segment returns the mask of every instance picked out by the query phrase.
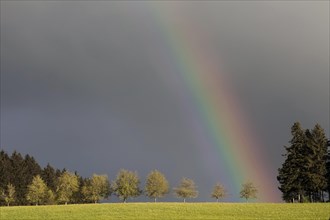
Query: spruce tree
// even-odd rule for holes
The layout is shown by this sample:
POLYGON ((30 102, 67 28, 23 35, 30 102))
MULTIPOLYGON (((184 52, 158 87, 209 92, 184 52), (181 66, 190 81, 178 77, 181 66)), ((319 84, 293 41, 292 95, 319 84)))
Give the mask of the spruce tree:
POLYGON ((0 189, 2 189, 3 195, 0 195, 0 205, 5 205, 4 199, 4 193, 7 186, 11 181, 13 179, 14 179, 12 171, 12 164, 9 156, 5 151, 1 150, 0 153, 0 189))
POLYGON ((312 130, 307 129, 303 130, 297 121, 292 127, 291 131, 292 137, 289 147, 285 147, 286 151, 285 160, 282 166, 279 170, 279 174, 277 178, 280 184, 279 188, 282 192, 283 199, 288 202, 296 199, 300 202, 308 201, 315 202, 324 201, 324 195, 323 195, 327 185, 326 173, 327 173, 326 165, 327 157, 327 141, 325 133, 322 127, 317 123, 312 130))
POLYGON ((291 132, 292 138, 290 141, 290 146, 285 147, 287 153, 283 155, 286 159, 282 166, 279 170, 279 174, 277 178, 280 184, 279 188, 282 193, 282 199, 288 202, 297 199, 300 203, 304 194, 304 186, 306 183, 306 179, 305 177, 306 173, 306 169, 303 165, 307 162, 304 154, 305 142, 305 133, 301 126, 299 122, 296 122, 291 128, 291 132))
POLYGON ((45 182, 48 188, 52 190, 54 193, 56 190, 56 182, 58 177, 56 176, 56 172, 54 168, 48 163, 46 167, 42 169, 41 176, 42 178, 45 182))
POLYGON ((312 131, 306 130, 305 135, 306 140, 305 145, 306 143, 305 154, 306 160, 305 167, 307 171, 305 176, 306 180, 305 189, 311 202, 316 201, 324 201, 323 191, 326 187, 327 184, 326 179, 326 167, 327 145, 327 140, 323 129, 318 123, 312 131))
POLYGON ((82 191, 83 187, 86 184, 86 180, 89 178, 84 178, 81 176, 76 172, 75 173, 76 177, 77 175, 78 181, 78 190, 73 194, 72 199, 73 203, 78 204, 86 203, 87 202, 89 203, 90 201, 85 200, 85 197, 82 191))
POLYGON ((20 205, 25 205, 27 202, 25 197, 26 193, 27 185, 25 182, 26 177, 27 179, 26 173, 24 167, 24 159, 21 154, 15 151, 14 151, 11 156, 10 161, 11 159, 11 165, 12 171, 11 169, 12 174, 10 177, 10 183, 15 187, 16 193, 16 199, 15 204, 20 205))
POLYGON ((326 173, 326 177, 327 185, 325 190, 328 192, 328 202, 330 202, 330 140, 328 140, 327 143, 327 151, 326 166, 327 171, 326 173))
POLYGON ((27 204, 29 202, 26 200, 27 188, 28 186, 32 181, 35 176, 41 175, 41 172, 42 170, 40 166, 36 161, 32 155, 31 157, 28 153, 27 155, 25 155, 23 163, 23 169, 22 174, 24 178, 21 183, 23 189, 22 191, 24 196, 24 200, 22 199, 24 202, 24 204, 27 204))

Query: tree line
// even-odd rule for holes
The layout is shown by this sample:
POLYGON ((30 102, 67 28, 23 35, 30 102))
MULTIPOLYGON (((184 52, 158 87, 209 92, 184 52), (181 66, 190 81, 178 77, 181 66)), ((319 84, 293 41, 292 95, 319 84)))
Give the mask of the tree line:
MULTIPOLYGON (((10 157, 3 149, 0 153, 0 205, 41 205, 66 204, 97 203, 111 195, 115 195, 125 203, 128 199, 144 195, 156 202, 158 198, 161 198, 170 193, 169 183, 164 174, 157 170, 151 171, 146 178, 144 190, 140 186, 141 180, 136 172, 123 169, 119 171, 114 181, 110 182, 108 176, 95 174, 88 178, 84 178, 76 172, 73 173, 66 170, 55 169, 48 163, 46 167, 41 168, 34 158, 28 154, 23 157, 20 153, 14 151, 10 157)), ((177 187, 173 188, 174 194, 185 202, 187 198, 196 198, 198 195, 197 187, 192 179, 183 177, 177 187)), ((248 200, 252 198, 256 198, 257 189, 252 182, 242 184, 242 188, 239 196, 248 200)), ((228 195, 224 186, 220 183, 216 183, 210 196, 218 201, 228 195)))
POLYGON ((285 160, 281 168, 278 169, 278 174, 277 179, 280 185, 279 188, 282 193, 283 200, 287 202, 325 202, 325 195, 328 195, 328 200, 330 200, 330 142, 326 137, 324 130, 319 124, 316 124, 313 129, 303 129, 300 123, 296 121, 291 128, 291 139, 288 146, 285 146, 286 153, 283 156, 285 160))
MULTIPOLYGON (((81 176, 76 172, 72 173, 64 169, 56 169, 49 164, 46 167, 42 168, 33 157, 28 154, 24 156, 15 151, 9 156, 5 151, 0 150, 0 205, 31 205, 81 203, 96 203, 107 198, 111 195, 115 195, 125 203, 127 199, 140 196, 143 194, 156 202, 158 198, 161 198, 170 192, 169 183, 164 175, 160 171, 156 170, 151 171, 146 178, 144 190, 140 188, 140 179, 137 172, 129 171, 124 169, 119 171, 114 181, 110 182, 107 175, 101 175, 93 174, 91 177, 85 178, 81 176)), ((288 146, 285 146, 284 162, 278 172, 279 189, 282 193, 283 200, 287 202, 324 202, 327 194, 330 201, 330 142, 326 137, 324 130, 319 124, 316 124, 313 129, 303 129, 300 123, 296 122, 291 128, 291 133, 292 137, 288 146)), ((178 186, 173 189, 174 194, 185 202, 187 198, 196 198, 198 195, 197 187, 192 179, 186 178, 182 178, 178 186)), ((240 197, 247 199, 256 198, 258 190, 251 182, 242 184, 240 193, 240 197)), ((224 198, 229 194, 221 183, 216 183, 210 196, 217 200, 224 198)))

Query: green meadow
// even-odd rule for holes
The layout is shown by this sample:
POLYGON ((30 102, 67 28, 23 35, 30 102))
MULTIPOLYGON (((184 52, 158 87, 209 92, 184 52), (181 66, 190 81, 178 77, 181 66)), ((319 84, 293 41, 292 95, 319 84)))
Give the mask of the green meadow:
POLYGON ((244 203, 124 203, 114 203, 110 204, 95 204, 73 205, 39 206, 0 207, 0 220, 27 220, 31 219, 50 220, 54 219, 59 220, 65 219, 76 220, 88 220, 123 219, 127 220, 134 219, 164 219, 168 220, 185 219, 189 220, 196 219, 201 219, 205 220, 212 219, 231 220, 238 219, 242 220, 263 219, 281 219, 286 220, 290 219, 309 220, 328 220, 330 217, 330 203, 308 204, 280 204, 258 203, 242 204, 244 203))

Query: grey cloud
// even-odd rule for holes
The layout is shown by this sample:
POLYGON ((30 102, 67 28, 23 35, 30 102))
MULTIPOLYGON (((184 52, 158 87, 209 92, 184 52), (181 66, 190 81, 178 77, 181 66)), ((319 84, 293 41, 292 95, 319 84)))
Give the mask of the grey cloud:
MULTIPOLYGON (((162 13, 162 18, 171 24, 190 25, 191 29, 205 35, 205 46, 222 60, 223 66, 230 79, 243 111, 250 120, 251 126, 265 147, 272 174, 276 176, 276 171, 282 160, 283 146, 289 139, 289 130, 292 123, 298 119, 308 129, 318 121, 329 133, 329 2, 323 2, 207 2, 64 2, 1 2, 1 147, 8 151, 15 149, 33 155, 44 164, 50 162, 56 166, 77 170, 85 176, 97 172, 106 172, 113 178, 119 168, 137 169, 142 176, 154 167, 163 170, 173 184, 177 183, 183 174, 194 179, 200 187, 200 201, 208 200, 209 187, 222 176, 208 174, 197 160, 198 148, 193 132, 188 126, 176 93, 165 77, 174 69, 172 61, 163 63, 164 54, 168 49, 157 16, 158 12, 162 13)), ((234 197, 229 200, 237 201, 234 197)))

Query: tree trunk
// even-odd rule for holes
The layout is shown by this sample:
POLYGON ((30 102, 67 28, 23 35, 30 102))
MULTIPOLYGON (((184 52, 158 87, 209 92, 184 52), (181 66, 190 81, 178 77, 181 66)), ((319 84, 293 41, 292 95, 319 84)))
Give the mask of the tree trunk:
POLYGON ((184 204, 185 202, 185 197, 183 200, 184 204))
MULTIPOLYGON (((322 191, 321 194, 321 201, 324 202, 325 202, 324 199, 324 191, 322 191)), ((329 196, 330 196, 330 195, 329 194, 329 196)))
POLYGON ((219 201, 218 197, 216 201, 219 202, 219 201))
POLYGON ((65 205, 67 205, 67 202, 65 202, 65 205))
POLYGON ((157 202, 157 198, 155 196, 154 200, 155 204, 157 202))
POLYGON ((123 202, 126 203, 126 198, 124 198, 123 202))

